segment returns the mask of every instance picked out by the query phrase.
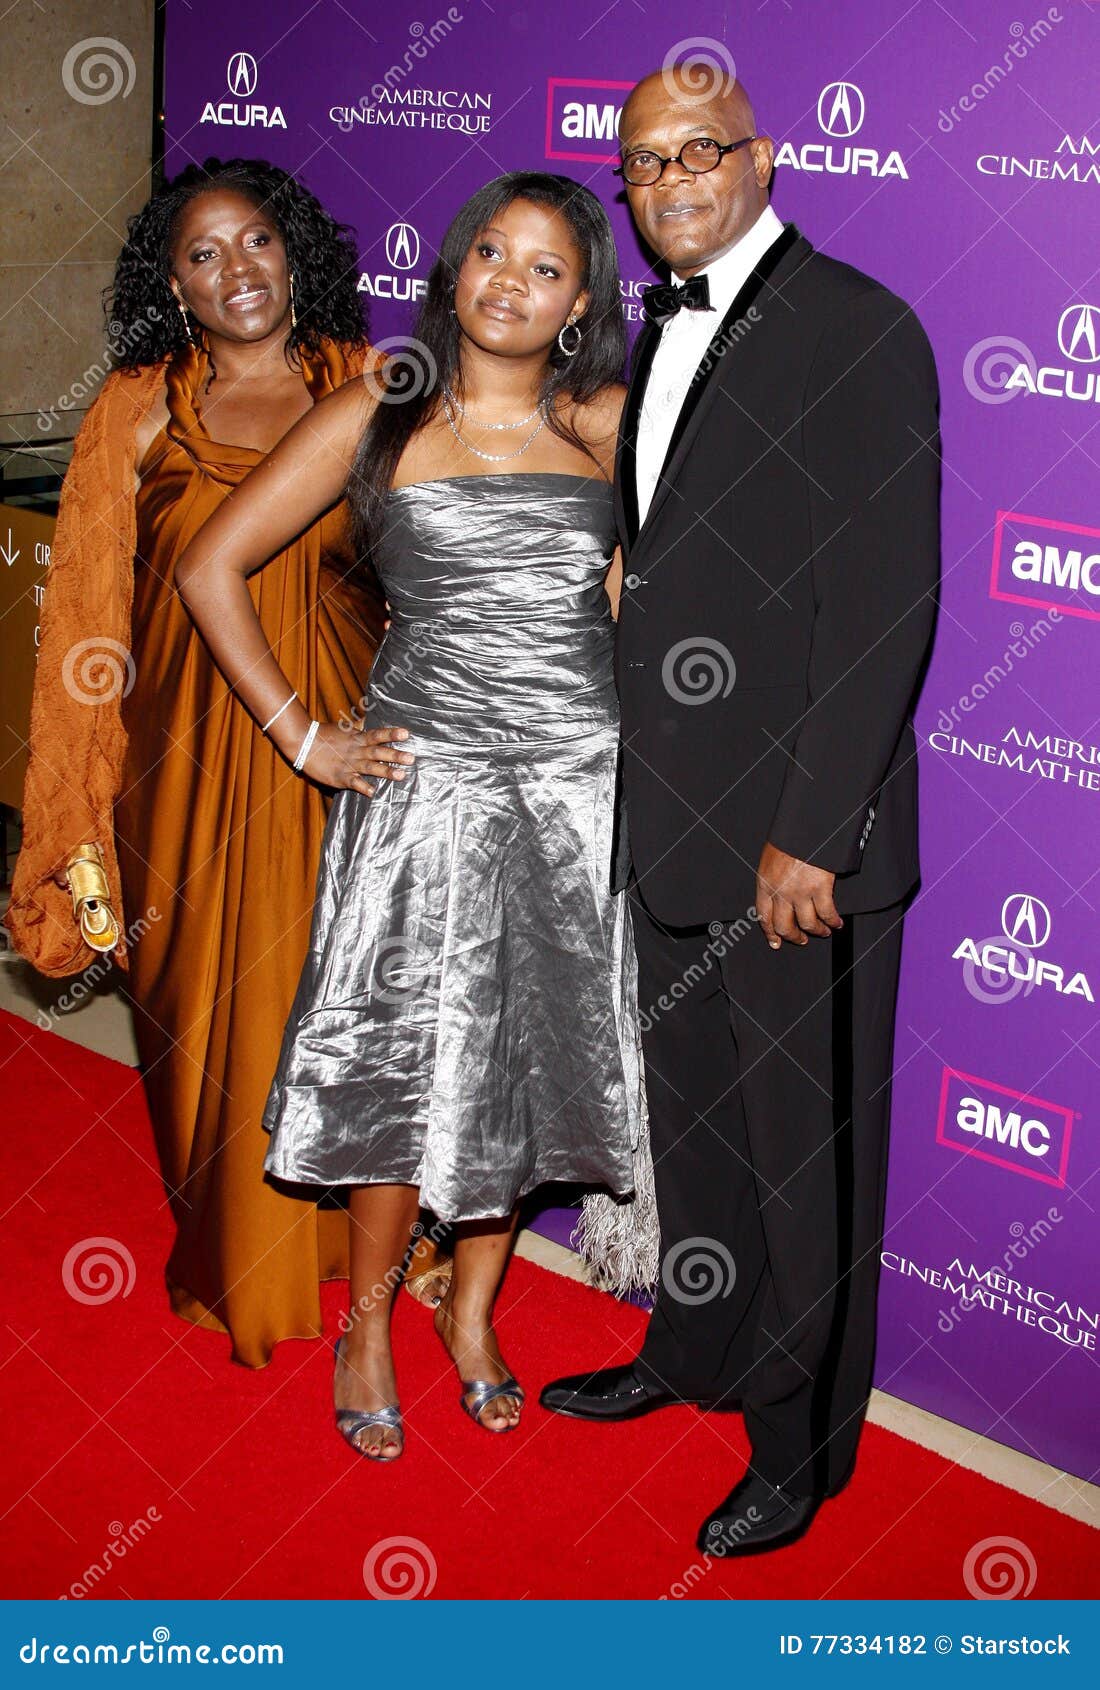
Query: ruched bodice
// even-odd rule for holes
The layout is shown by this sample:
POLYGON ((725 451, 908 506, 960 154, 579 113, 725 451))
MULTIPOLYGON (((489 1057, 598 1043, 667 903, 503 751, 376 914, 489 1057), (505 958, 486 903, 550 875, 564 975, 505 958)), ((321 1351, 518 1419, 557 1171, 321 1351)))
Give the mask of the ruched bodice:
POLYGON ((563 737, 616 725, 617 711, 612 668, 613 627, 604 583, 615 542, 611 486, 597 477, 532 473, 480 475, 414 483, 390 491, 376 564, 390 604, 392 621, 371 673, 367 719, 399 725, 437 741, 491 742, 563 737))

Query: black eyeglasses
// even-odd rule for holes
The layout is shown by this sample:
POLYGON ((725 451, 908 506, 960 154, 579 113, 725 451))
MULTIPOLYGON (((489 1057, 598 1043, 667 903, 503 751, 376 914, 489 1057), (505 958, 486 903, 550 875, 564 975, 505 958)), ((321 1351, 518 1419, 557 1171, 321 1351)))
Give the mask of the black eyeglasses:
POLYGON ((693 174, 703 174, 715 169, 725 154, 735 151, 755 140, 756 136, 749 136, 728 144, 720 144, 707 137, 695 138, 685 143, 678 154, 665 158, 650 150, 640 149, 630 154, 613 170, 613 174, 622 177, 628 184, 637 186, 652 185, 658 181, 669 163, 676 162, 693 174))

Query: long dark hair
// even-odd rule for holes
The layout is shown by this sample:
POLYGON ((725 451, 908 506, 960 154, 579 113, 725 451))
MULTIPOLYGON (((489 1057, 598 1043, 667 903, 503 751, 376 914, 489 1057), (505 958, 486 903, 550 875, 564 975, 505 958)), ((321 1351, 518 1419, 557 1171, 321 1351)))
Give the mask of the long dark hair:
POLYGON ((112 283, 103 291, 113 365, 136 371, 189 344, 184 319, 169 284, 172 245, 181 212, 193 198, 222 188, 238 192, 268 214, 281 233, 294 286, 296 325, 289 331, 286 353, 303 348, 315 353, 323 336, 349 346, 363 346, 368 334, 357 284, 359 271, 357 248, 351 226, 337 223, 309 190, 283 169, 257 159, 209 157, 201 164, 192 164, 157 191, 127 223, 127 238, 118 259, 112 283))
POLYGON ((460 381, 460 327, 452 309, 454 287, 460 269, 477 235, 507 206, 519 198, 560 213, 568 223, 582 257, 581 287, 589 292, 588 310, 577 322, 582 332, 578 351, 568 358, 556 344, 551 348, 539 398, 548 408, 548 428, 594 457, 570 423, 558 415, 554 402, 562 394, 584 405, 622 374, 626 350, 616 250, 610 223, 600 200, 589 190, 566 176, 533 171, 515 171, 496 177, 467 200, 449 225, 428 279, 412 342, 392 358, 379 379, 380 400, 359 444, 349 479, 347 494, 356 555, 364 560, 373 552, 382 524, 384 502, 400 459, 408 443, 435 411, 443 384, 455 391, 460 381))

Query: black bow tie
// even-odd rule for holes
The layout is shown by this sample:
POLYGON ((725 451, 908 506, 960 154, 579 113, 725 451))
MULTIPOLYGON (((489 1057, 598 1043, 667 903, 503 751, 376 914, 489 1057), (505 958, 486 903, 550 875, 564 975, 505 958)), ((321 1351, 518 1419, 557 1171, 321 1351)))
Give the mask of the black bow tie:
POLYGON ((671 283, 652 285, 642 290, 643 311, 648 321, 662 326, 685 307, 690 310, 710 310, 709 281, 705 274, 690 279, 681 286, 671 283))

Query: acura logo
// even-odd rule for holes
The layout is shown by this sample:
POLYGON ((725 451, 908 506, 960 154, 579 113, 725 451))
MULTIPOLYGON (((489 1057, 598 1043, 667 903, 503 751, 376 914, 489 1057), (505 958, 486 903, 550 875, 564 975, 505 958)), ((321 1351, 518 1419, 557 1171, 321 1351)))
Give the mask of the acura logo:
POLYGON ((1001 914, 1002 930, 1009 940, 1028 949, 1037 949, 1046 944, 1051 932, 1051 916, 1048 907, 1040 900, 1029 895, 1017 893, 1009 896, 1004 902, 1001 914))
POLYGON ((230 93, 235 97, 250 97, 255 91, 258 79, 257 61, 251 54, 242 52, 233 54, 228 61, 227 74, 227 85, 230 93))
POLYGON ((1100 360, 1100 343, 1097 336, 1100 329, 1100 307, 1085 304, 1069 306, 1062 314, 1058 326, 1058 342, 1061 350, 1068 359, 1085 363, 1092 363, 1100 360))
POLYGON ((831 138, 846 139, 855 135, 861 129, 865 115, 865 102, 861 90, 854 84, 841 81, 827 85, 820 93, 817 110, 818 121, 822 130, 831 138))
POLYGON ((391 226, 386 235, 385 248, 388 263, 392 269, 411 270, 418 264, 420 253, 420 239, 416 230, 410 223, 400 222, 391 226))

